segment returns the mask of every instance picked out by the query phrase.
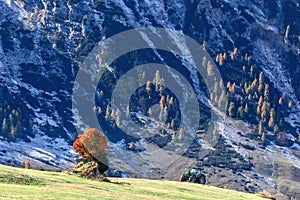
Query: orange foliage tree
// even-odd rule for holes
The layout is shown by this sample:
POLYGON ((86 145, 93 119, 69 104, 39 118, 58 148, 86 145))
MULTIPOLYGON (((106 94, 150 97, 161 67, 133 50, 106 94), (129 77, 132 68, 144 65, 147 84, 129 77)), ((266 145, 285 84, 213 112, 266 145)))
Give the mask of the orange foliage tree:
POLYGON ((106 138, 104 134, 98 130, 94 128, 86 130, 84 133, 78 135, 77 139, 76 140, 73 144, 73 149, 81 156, 87 161, 94 161, 98 163, 100 173, 101 173, 105 172, 108 168, 107 150, 107 142, 106 138))

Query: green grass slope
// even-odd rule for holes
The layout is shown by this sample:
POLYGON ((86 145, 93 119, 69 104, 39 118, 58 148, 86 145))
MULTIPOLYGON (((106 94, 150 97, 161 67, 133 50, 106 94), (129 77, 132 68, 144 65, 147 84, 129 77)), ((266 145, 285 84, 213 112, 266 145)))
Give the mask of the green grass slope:
POLYGON ((256 195, 227 190, 209 186, 189 183, 185 183, 170 181, 163 181, 139 179, 124 179, 110 178, 111 182, 101 182, 90 180, 73 175, 66 172, 65 173, 49 172, 16 168, 0 165, 0 199, 44 199, 42 200, 51 199, 55 200, 60 199, 113 199, 111 200, 119 199, 137 200, 144 199, 154 200, 155 199, 181 199, 194 199, 213 200, 218 199, 227 200, 251 200, 256 200, 265 199, 256 195))

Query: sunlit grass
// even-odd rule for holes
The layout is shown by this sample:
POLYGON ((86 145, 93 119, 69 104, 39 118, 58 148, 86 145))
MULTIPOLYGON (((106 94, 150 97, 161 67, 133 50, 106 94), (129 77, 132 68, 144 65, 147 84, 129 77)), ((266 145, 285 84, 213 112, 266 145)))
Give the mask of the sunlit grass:
POLYGON ((189 183, 185 183, 170 181, 164 181, 140 179, 127 179, 109 178, 112 182, 101 182, 90 180, 73 175, 66 172, 59 173, 55 172, 48 172, 8 167, 0 164, 0 199, 64 199, 126 199, 134 200, 147 199, 151 200, 156 199, 192 199, 214 200, 216 199, 233 200, 244 200, 248 199, 254 200, 264 199, 256 195, 227 190, 210 186, 189 183), (8 180, 7 176, 11 176, 8 180), (19 177, 26 177, 23 179, 19 177), (8 181, 10 180, 17 180, 15 181, 8 181))

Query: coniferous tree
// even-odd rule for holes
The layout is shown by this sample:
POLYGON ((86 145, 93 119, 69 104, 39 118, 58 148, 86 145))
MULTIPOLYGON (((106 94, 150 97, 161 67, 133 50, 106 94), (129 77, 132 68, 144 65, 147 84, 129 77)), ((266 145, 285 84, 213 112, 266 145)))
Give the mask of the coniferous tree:
POLYGON ((290 108, 290 110, 293 106, 293 102, 291 101, 289 101, 288 108, 290 108))
POLYGON ((7 120, 8 119, 4 118, 2 124, 2 132, 3 134, 7 134, 8 130, 8 127, 7 120))
POLYGON ((283 100, 281 96, 278 102, 280 105, 283 105, 283 100))
POLYGON ((240 106, 238 109, 238 111, 239 117, 243 117, 244 115, 244 110, 243 106, 240 106))
POLYGON ((109 120, 111 115, 110 114, 110 107, 108 104, 106 108, 106 112, 105 119, 108 120, 109 120))
POLYGON ((207 74, 210 78, 211 77, 214 75, 213 66, 210 61, 208 61, 207 66, 207 74))
POLYGON ((250 77, 253 77, 254 67, 255 66, 251 65, 250 70, 250 77))
POLYGON ((146 91, 149 92, 151 91, 151 82, 149 81, 147 81, 146 86, 146 91))
POLYGON ((249 112, 249 108, 247 102, 244 109, 245 113, 248 113, 249 112))
POLYGON ((126 109, 126 113, 125 113, 127 120, 130 116, 130 112, 129 105, 127 105, 126 109))
POLYGON ((121 110, 117 109, 115 114, 116 118, 116 120, 115 121, 117 126, 120 127, 121 123, 120 118, 120 111, 121 110))
POLYGON ((279 129, 278 125, 276 124, 275 124, 273 129, 274 133, 277 133, 279 129))
POLYGON ((264 92, 264 96, 265 100, 268 100, 269 98, 269 84, 266 84, 265 87, 264 92))
POLYGON ((234 102, 230 102, 230 104, 228 110, 228 115, 231 117, 235 116, 234 115, 234 110, 235 106, 234 102))
POLYGON ((262 121, 260 121, 258 127, 258 132, 261 136, 263 133, 263 125, 262 121))
POLYGON ((261 140, 263 144, 264 145, 265 145, 266 139, 265 133, 263 132, 262 131, 261 140))
POLYGON ((269 119, 268 126, 271 128, 275 127, 274 126, 274 119, 272 117, 269 119))

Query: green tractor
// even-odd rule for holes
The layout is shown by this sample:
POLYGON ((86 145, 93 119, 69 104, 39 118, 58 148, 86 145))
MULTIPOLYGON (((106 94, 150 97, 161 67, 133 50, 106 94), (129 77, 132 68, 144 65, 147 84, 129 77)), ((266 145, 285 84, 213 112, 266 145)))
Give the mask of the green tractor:
POLYGON ((188 181, 194 183, 205 184, 206 182, 206 177, 203 173, 203 170, 199 168, 193 168, 183 174, 180 179, 181 182, 188 181))

